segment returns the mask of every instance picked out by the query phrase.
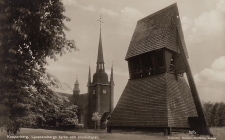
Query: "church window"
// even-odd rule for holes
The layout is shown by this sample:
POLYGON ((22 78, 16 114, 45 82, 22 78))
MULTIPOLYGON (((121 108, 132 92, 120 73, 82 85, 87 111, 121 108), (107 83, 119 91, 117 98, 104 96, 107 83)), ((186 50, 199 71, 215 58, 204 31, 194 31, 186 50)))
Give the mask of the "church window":
POLYGON ((103 89, 103 93, 106 93, 106 89, 103 89))
POLYGON ((93 94, 95 94, 95 90, 93 90, 93 94))
POLYGON ((99 66, 99 69, 103 69, 103 64, 99 64, 98 68, 99 66))

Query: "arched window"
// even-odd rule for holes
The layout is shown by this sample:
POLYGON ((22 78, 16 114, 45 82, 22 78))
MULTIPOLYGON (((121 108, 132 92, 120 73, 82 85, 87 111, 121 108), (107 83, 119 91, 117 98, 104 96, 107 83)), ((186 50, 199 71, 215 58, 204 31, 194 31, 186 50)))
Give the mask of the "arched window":
POLYGON ((103 93, 106 93, 106 89, 103 89, 103 93))

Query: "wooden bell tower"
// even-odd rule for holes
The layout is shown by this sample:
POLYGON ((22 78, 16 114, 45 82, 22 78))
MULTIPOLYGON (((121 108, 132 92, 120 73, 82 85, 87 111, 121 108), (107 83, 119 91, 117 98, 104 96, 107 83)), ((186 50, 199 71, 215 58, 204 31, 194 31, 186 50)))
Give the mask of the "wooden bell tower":
POLYGON ((194 82, 187 59, 188 57, 178 11, 177 5, 173 4, 138 21, 138 22, 125 58, 128 63, 130 78, 116 106, 108 123, 108 130, 115 129, 131 128, 135 130, 140 129, 144 129, 164 131, 165 135, 169 135, 173 129, 181 128, 184 129, 194 129, 200 134, 210 134, 205 119, 197 92, 194 82), (193 120, 198 124, 198 128, 192 128, 193 120), (188 74, 187 75, 189 86, 184 78, 184 73, 188 74))

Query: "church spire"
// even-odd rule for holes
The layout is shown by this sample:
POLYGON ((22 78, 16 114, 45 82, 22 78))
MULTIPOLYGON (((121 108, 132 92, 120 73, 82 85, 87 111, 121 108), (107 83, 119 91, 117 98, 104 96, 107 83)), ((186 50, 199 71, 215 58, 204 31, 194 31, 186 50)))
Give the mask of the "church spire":
POLYGON ((73 93, 74 97, 78 96, 80 94, 79 83, 77 77, 74 85, 73 93))
POLYGON ((89 70, 88 81, 87 86, 91 85, 91 73, 90 64, 89 66, 89 70))
POLYGON ((80 92, 78 79, 77 77, 74 85, 74 91, 79 91, 80 92))
POLYGON ((111 70, 110 83, 112 85, 114 85, 113 72, 113 66, 112 64, 111 70))
POLYGON ((100 34, 99 43, 98 54, 97 63, 103 63, 104 64, 103 54, 102 43, 101 35, 101 31, 100 29, 100 34))
POLYGON ((78 84, 79 84, 78 79, 76 77, 75 85, 78 84))
POLYGON ((100 32, 99 43, 98 54, 97 63, 103 63, 104 65, 103 53, 102 44, 101 31, 101 24, 103 23, 101 19, 101 15, 99 20, 96 21, 99 21, 100 25, 100 32))
POLYGON ((98 72, 104 72, 105 70, 104 65, 103 52, 102 45, 101 30, 101 23, 103 23, 101 19, 101 15, 99 20, 96 20, 100 22, 100 30, 99 45, 98 50, 97 63, 96 72, 100 73, 98 72))

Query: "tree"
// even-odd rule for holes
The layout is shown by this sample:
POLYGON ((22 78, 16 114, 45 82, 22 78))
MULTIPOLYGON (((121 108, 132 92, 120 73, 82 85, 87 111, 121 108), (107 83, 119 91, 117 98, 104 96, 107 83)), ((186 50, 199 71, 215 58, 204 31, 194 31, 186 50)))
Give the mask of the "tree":
POLYGON ((49 86, 57 86, 57 80, 48 73, 47 74, 45 66, 47 63, 46 58, 50 58, 56 60, 56 55, 62 55, 67 50, 72 51, 72 49, 77 49, 73 40, 67 40, 65 33, 68 29, 63 22, 65 20, 71 20, 62 14, 65 10, 62 3, 58 0, 0 0, 0 75, 0 125, 6 126, 9 133, 16 133, 19 129, 22 126, 27 122, 31 121, 43 111, 40 106, 48 107, 44 106, 52 103, 47 102, 46 104, 47 99, 51 99, 53 93, 49 86))
MULTIPOLYGON (((57 94, 58 93, 55 93, 50 100, 51 101, 47 101, 45 98, 42 102, 43 105, 44 103, 44 106, 40 106, 36 108, 34 108, 36 116, 36 120, 32 124, 30 123, 26 124, 29 126, 33 124, 37 125, 38 122, 42 122, 45 126, 50 126, 48 127, 56 126, 57 122, 61 125, 65 125, 63 126, 69 125, 73 125, 77 124, 78 121, 76 113, 77 113, 77 106, 75 105, 70 105, 68 98, 57 94), (37 111, 37 109, 41 110, 39 114, 37 111), (47 109, 46 107, 47 105, 47 109)), ((39 105, 38 103, 37 105, 39 105)))
POLYGON ((58 117, 59 115, 58 120, 59 122, 64 125, 74 125, 74 126, 78 123, 78 119, 76 114, 77 112, 77 107, 76 105, 72 105, 65 108, 61 108, 63 109, 59 112, 57 113, 59 114, 58 117))
POLYGON ((210 119, 211 114, 210 113, 212 112, 209 112, 210 109, 213 105, 213 103, 209 102, 203 102, 202 105, 203 103, 203 108, 206 120, 208 126, 210 127, 211 120, 210 122, 211 117, 210 119))
POLYGON ((215 118, 216 109, 218 105, 218 103, 215 103, 214 105, 209 108, 208 116, 209 120, 209 126, 211 127, 215 127, 215 120, 214 122, 215 118))
POLYGON ((95 112, 92 114, 92 118, 91 118, 95 123, 95 129, 96 131, 97 122, 101 119, 101 115, 97 112, 95 112))
MULTIPOLYGON (((33 108, 36 115, 36 121, 38 120, 42 122, 46 125, 53 126, 55 126, 56 123, 59 119, 61 115, 61 114, 65 109, 68 105, 69 100, 67 98, 56 93, 50 98, 52 99, 42 99, 41 103, 39 103, 35 104, 39 107, 33 108), (47 109, 46 107, 47 105, 47 109)), ((75 114, 76 112, 76 110, 72 110, 74 111, 75 114)))
POLYGON ((215 126, 219 127, 223 126, 223 121, 225 120, 224 115, 225 117, 225 104, 221 102, 217 104, 219 105, 217 107, 214 116, 215 114, 214 122, 215 126))
POLYGON ((206 115, 205 115, 207 122, 210 127, 218 127, 225 126, 225 103, 222 102, 218 103, 217 102, 215 103, 208 102, 203 104, 203 108, 206 115))

